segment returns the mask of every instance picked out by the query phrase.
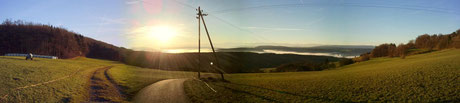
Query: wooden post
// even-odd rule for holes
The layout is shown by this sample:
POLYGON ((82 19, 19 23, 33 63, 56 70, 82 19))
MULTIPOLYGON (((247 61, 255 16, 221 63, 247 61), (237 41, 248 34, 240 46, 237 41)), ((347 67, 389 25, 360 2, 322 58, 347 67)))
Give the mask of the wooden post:
MULTIPOLYGON (((214 57, 215 57, 216 63, 218 69, 217 69, 221 75, 222 80, 225 80, 224 77, 222 70, 220 70, 219 65, 218 59, 214 48, 212 42, 211 38, 207 29, 207 27, 204 20, 203 15, 203 13, 202 15, 200 10, 200 15, 201 13, 200 17, 202 21, 205 28, 206 33, 212 49, 214 57)), ((205 16, 208 14, 204 14, 205 16)))
POLYGON ((200 23, 201 11, 199 6, 198 9, 198 15, 197 13, 198 17, 197 16, 198 24, 198 79, 200 79, 201 64, 201 53, 200 55, 201 50, 200 52, 201 47, 200 38, 201 40, 200 31, 201 29, 200 28, 201 24, 200 23))

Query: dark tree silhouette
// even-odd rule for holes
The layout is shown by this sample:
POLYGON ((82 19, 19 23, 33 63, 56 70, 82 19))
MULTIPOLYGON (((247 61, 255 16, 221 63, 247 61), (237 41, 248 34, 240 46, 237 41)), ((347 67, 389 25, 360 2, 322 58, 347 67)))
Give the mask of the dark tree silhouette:
POLYGON ((31 22, 24 22, 19 20, 15 21, 7 20, 0 25, 0 54, 2 55, 6 53, 31 53, 43 55, 51 55, 66 59, 67 58, 71 58, 79 56, 83 56, 102 59, 115 60, 119 60, 123 59, 119 56, 121 49, 115 46, 89 38, 83 36, 74 32, 69 31, 62 28, 47 25, 30 23, 31 22))

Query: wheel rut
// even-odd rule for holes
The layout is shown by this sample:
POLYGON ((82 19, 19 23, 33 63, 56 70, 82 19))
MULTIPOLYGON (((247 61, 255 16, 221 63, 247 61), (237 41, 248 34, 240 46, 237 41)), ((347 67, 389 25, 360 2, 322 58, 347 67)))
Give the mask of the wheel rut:
POLYGON ((90 85, 89 86, 90 91, 88 92, 90 93, 89 102, 121 102, 124 100, 124 96, 120 88, 116 84, 110 77, 107 73, 107 71, 112 67, 110 66, 106 67, 105 67, 97 69, 94 73, 93 72, 89 81, 90 85))

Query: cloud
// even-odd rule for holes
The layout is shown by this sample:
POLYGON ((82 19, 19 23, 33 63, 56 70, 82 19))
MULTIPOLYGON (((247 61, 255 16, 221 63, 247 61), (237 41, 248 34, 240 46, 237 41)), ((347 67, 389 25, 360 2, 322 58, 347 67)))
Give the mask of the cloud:
POLYGON ((247 27, 245 28, 252 29, 258 29, 269 30, 273 30, 288 31, 293 31, 306 30, 302 28, 275 28, 261 27, 247 27))

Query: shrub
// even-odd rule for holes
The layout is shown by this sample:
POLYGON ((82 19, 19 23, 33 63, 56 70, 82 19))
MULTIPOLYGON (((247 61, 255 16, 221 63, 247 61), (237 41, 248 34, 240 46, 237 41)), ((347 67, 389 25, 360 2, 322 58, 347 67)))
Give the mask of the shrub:
POLYGON ((352 59, 344 58, 339 61, 339 65, 342 66, 346 65, 354 63, 353 62, 353 60, 352 59))
POLYGON ((353 58, 353 61, 356 62, 361 62, 365 61, 370 60, 370 53, 364 53, 366 54, 361 54, 359 57, 353 58))

